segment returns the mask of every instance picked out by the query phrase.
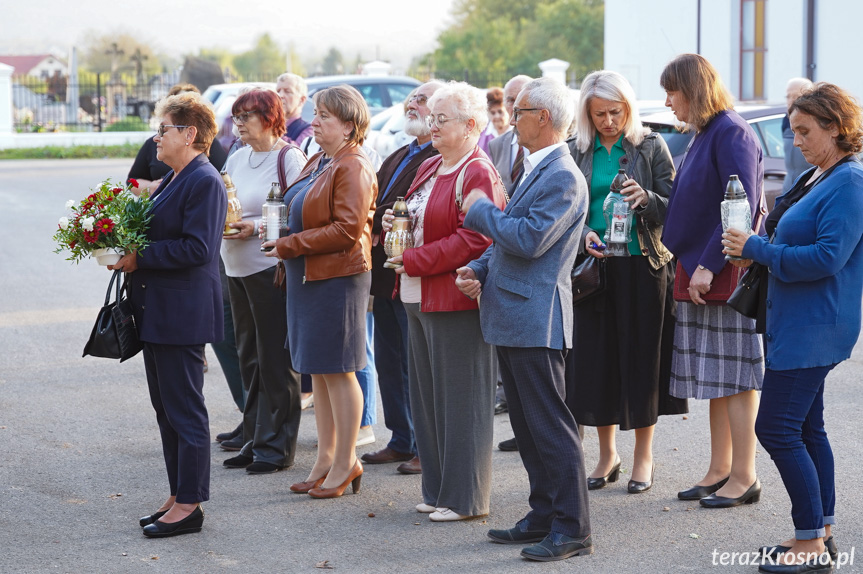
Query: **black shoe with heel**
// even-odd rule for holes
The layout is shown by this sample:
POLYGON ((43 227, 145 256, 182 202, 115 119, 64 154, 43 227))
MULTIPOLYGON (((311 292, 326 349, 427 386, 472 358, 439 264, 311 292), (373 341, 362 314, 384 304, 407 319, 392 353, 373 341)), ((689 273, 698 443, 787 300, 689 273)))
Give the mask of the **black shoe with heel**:
POLYGON ((652 486, 654 480, 655 468, 655 464, 653 464, 649 481, 646 482, 630 480, 628 484, 627 489, 628 493, 632 494, 636 494, 645 492, 649 490, 652 486))
POLYGON ((153 538, 171 537, 184 534, 200 532, 201 531, 204 518, 204 514, 200 505, 197 505, 195 509, 186 517, 174 523, 166 523, 158 520, 144 527, 143 534, 148 537, 153 538))
POLYGON ((760 500, 761 490, 761 482, 757 479, 740 497, 732 498, 718 496, 714 493, 700 500, 701 507, 709 508, 730 508, 746 504, 751 504, 756 503, 760 500))
POLYGON ((728 477, 712 485, 704 486, 699 486, 697 485, 689 489, 678 492, 678 498, 681 500, 699 500, 708 496, 714 493, 727 483, 728 477))
MULTIPOLYGON (((790 547, 779 545, 773 546, 764 546, 758 549, 758 554, 765 556, 773 556, 774 558, 779 555, 789 551, 790 547)), ((830 555, 831 559, 835 562, 838 558, 838 548, 832 535, 824 541, 826 550, 830 555)))
POLYGON ((604 488, 609 483, 615 483, 618 479, 621 465, 621 461, 618 460, 607 475, 599 478, 592 478, 588 477, 587 482, 588 486, 588 490, 596 490, 604 488))
POLYGON ((139 523, 142 528, 156 521, 164 515, 168 511, 166 510, 162 511, 158 511, 148 516, 145 516, 139 519, 139 523))

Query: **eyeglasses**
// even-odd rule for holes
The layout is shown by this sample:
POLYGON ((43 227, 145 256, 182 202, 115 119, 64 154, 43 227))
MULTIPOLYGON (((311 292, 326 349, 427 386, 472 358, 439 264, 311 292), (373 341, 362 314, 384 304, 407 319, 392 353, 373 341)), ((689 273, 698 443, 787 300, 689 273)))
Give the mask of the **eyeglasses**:
POLYGON ((231 116, 233 123, 238 126, 245 124, 249 119, 250 115, 258 114, 259 112, 255 110, 250 110, 252 111, 247 111, 240 114, 231 116))
POLYGON ((437 116, 431 114, 426 117, 426 122, 427 126, 431 129, 436 125, 441 129, 448 122, 455 120, 459 120, 464 121, 463 118, 448 118, 442 114, 437 114, 437 116))
POLYGON ((513 108, 513 118, 515 122, 518 122, 520 113, 527 112, 540 111, 544 108, 525 108, 521 109, 517 108, 513 108))
POLYGON ((409 98, 407 102, 409 104, 415 101, 419 105, 425 105, 429 99, 428 96, 419 94, 421 95, 414 95, 409 98))
POLYGON ((160 125, 157 129, 157 133, 160 138, 165 136, 164 135, 168 128, 177 128, 178 130, 183 129, 190 126, 184 125, 160 125))

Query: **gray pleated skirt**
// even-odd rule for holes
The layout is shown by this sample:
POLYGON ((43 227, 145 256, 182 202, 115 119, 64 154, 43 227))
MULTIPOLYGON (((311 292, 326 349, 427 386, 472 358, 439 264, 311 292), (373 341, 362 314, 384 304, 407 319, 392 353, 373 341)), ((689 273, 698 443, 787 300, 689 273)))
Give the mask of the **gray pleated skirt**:
POLYGON ((761 389, 764 370, 763 364, 764 360, 761 338, 755 331, 755 320, 743 316, 725 305, 698 305, 688 302, 678 302, 671 371, 670 394, 678 398, 710 399, 731 396, 745 391, 761 389))

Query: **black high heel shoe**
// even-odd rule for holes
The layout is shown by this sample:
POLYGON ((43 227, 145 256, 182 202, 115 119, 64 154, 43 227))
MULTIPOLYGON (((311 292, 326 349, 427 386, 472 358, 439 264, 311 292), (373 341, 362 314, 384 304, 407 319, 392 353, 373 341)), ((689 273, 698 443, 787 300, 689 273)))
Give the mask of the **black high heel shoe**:
POLYGON ((697 485, 689 489, 678 492, 678 498, 681 500, 699 500, 714 493, 727 483, 728 477, 712 485, 704 486, 699 486, 697 485))
POLYGON ((144 527, 143 534, 148 537, 153 538, 170 537, 184 534, 200 532, 202 528, 204 517, 203 508, 198 504, 195 509, 186 517, 175 523, 165 523, 157 520, 151 524, 144 527))
POLYGON ((645 492, 649 490, 652 486, 654 478, 655 468, 655 464, 653 464, 649 481, 645 482, 630 480, 627 489, 628 493, 632 494, 636 494, 645 492))
POLYGON ((595 478, 588 477, 587 482, 588 486, 588 490, 596 490, 604 488, 609 483, 613 483, 618 480, 621 462, 619 459, 606 476, 595 478))
POLYGON ((718 496, 714 493, 700 500, 701 507, 709 508, 730 508, 745 504, 750 504, 759 502, 762 488, 759 480, 757 479, 741 497, 731 498, 718 496))
POLYGON ((140 527, 144 527, 155 522, 165 514, 167 510, 163 511, 158 511, 148 516, 141 517, 139 520, 140 527))

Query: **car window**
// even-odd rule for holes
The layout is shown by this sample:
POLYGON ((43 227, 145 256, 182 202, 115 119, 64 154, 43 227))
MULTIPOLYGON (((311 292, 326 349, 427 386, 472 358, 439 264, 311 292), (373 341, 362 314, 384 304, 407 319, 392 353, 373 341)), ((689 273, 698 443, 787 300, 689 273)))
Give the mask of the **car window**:
POLYGON ((764 120, 751 122, 751 124, 760 138, 764 153, 767 157, 780 158, 784 158, 784 144, 782 134, 782 117, 777 117, 764 120))
POLYGON ((389 106, 384 99, 384 95, 380 85, 376 84, 371 84, 367 85, 362 85, 354 86, 360 93, 366 101, 370 108, 381 108, 389 106))
POLYGON ((685 153, 690 140, 692 137, 692 133, 684 133, 677 130, 673 125, 654 123, 645 123, 645 125, 665 139, 672 157, 676 157, 685 153))
POLYGON ((402 84, 387 84, 386 88, 389 94, 392 104, 402 103, 417 86, 402 84))

